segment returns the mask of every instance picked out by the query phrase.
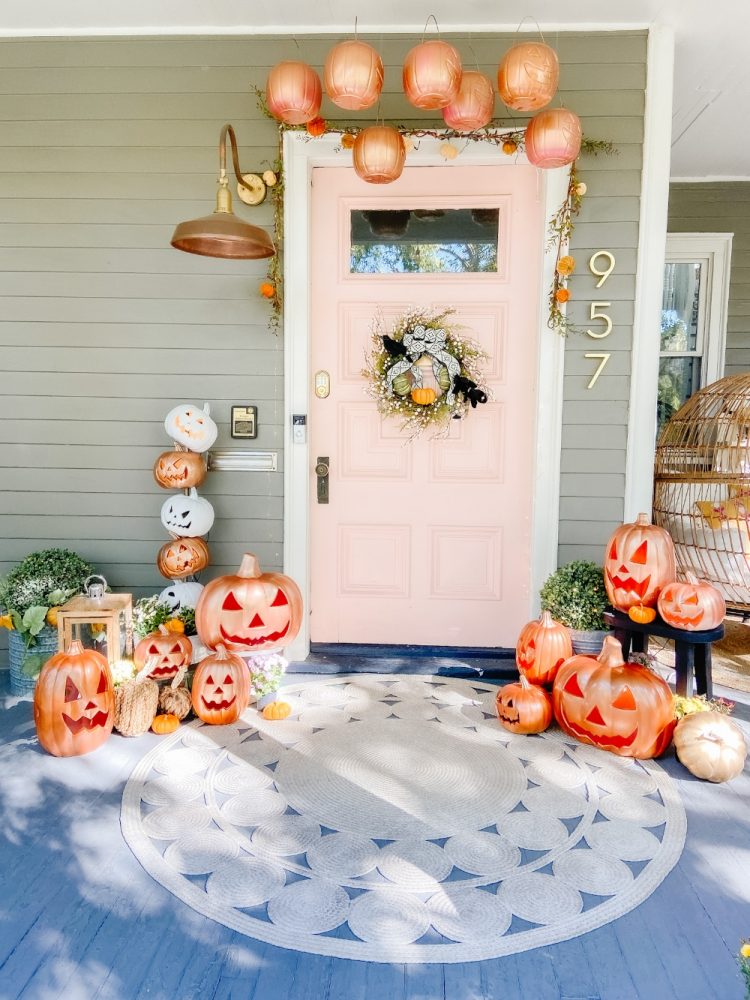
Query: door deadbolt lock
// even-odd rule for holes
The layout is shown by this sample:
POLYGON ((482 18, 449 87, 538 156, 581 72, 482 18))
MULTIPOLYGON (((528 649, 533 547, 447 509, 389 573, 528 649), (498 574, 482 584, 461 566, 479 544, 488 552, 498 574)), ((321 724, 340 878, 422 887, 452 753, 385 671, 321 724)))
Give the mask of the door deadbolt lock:
POLYGON ((320 504, 329 504, 329 457, 318 457, 315 468, 315 472, 317 480, 317 502, 320 504))

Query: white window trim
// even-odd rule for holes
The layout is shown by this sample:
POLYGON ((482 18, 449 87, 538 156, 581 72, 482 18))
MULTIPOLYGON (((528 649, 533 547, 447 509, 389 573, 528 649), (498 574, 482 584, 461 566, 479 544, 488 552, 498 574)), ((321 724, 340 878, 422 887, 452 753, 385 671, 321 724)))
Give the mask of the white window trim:
MULTIPOLYGON (((304 660, 309 653, 310 561, 309 510, 312 470, 306 434, 304 441, 293 441, 292 415, 308 414, 311 382, 310 355, 310 322, 311 176, 314 167, 347 165, 351 154, 341 150, 338 135, 329 133, 310 142, 302 133, 287 131, 284 137, 285 193, 284 234, 284 284, 286 291, 284 309, 285 376, 284 487, 284 572, 293 577, 302 590, 305 613, 298 637, 285 651, 290 660, 304 660)), ((548 293, 554 274, 554 253, 543 254, 538 298, 537 413, 532 520, 532 559, 529 598, 529 616, 538 611, 538 590, 557 564, 563 395, 564 339, 547 327, 548 293)), ((567 189, 569 169, 538 171, 540 196, 543 206, 538 237, 542 246, 546 245, 548 220, 559 207, 567 189)), ((494 144, 470 143, 460 156, 463 164, 482 165, 507 164, 507 158, 494 144)), ((440 140, 421 140, 418 149, 409 154, 410 165, 445 166, 446 162, 439 154, 440 140)))

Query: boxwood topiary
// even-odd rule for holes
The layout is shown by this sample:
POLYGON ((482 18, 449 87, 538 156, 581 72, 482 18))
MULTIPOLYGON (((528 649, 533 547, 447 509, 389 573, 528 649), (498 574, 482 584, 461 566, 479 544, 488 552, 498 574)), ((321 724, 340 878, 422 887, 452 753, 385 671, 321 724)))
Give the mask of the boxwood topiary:
POLYGON ((81 591, 84 581, 93 571, 92 565, 74 552, 66 549, 54 548, 30 554, 19 563, 0 584, 0 605, 21 615, 31 607, 62 603, 74 594, 81 591))
POLYGON ((556 570, 546 581, 540 592, 542 610, 548 610, 554 619, 572 629, 583 631, 604 630, 606 626, 602 613, 610 606, 604 584, 603 569, 592 562, 580 560, 570 563, 556 570))

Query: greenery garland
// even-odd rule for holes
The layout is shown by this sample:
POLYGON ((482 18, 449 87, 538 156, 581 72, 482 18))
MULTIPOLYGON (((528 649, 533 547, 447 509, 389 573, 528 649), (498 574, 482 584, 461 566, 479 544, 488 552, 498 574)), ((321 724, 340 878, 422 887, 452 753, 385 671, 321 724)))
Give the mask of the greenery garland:
MULTIPOLYGON (((365 392, 376 401, 378 410, 383 417, 398 417, 410 441, 429 428, 436 430, 433 437, 445 437, 448 433, 450 420, 462 418, 473 407, 487 399, 487 390, 482 384, 481 364, 489 357, 474 341, 459 334, 460 326, 445 321, 456 312, 454 308, 434 309, 414 308, 398 317, 389 334, 384 334, 382 316, 376 318, 372 335, 372 350, 366 357, 366 366, 361 373, 367 381, 365 392), (406 335, 415 333, 419 327, 434 331, 443 331, 445 336, 444 351, 458 363, 460 381, 450 386, 453 392, 445 391, 429 404, 420 404, 412 398, 413 377, 407 373, 399 377, 407 379, 395 388, 397 382, 390 373, 403 357, 393 345, 402 345, 406 335)), ((431 360, 429 353, 421 356, 431 360)))

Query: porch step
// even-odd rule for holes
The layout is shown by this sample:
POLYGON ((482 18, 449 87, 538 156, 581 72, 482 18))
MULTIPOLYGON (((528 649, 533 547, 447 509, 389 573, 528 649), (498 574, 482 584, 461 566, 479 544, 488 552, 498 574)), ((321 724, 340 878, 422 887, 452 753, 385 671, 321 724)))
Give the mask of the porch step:
POLYGON ((518 677, 514 650, 506 648, 446 647, 351 644, 321 644, 311 644, 311 652, 304 661, 295 661, 289 664, 287 673, 327 674, 350 673, 432 674, 436 675, 506 680, 518 677))

